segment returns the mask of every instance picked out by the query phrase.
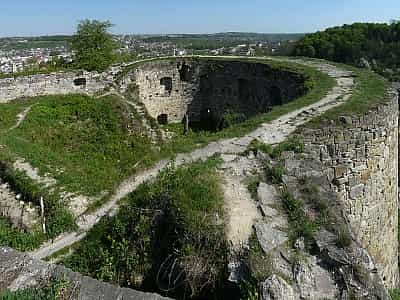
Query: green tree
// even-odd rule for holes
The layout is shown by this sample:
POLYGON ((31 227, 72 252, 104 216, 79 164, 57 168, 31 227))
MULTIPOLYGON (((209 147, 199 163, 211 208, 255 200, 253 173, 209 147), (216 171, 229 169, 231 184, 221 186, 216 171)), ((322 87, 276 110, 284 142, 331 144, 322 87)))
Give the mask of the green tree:
POLYGON ((113 25, 108 21, 103 22, 96 20, 83 20, 78 24, 76 33, 72 39, 72 48, 75 52, 75 64, 80 68, 90 71, 103 71, 113 63, 114 59, 114 51, 117 46, 113 39, 112 35, 108 31, 113 25))

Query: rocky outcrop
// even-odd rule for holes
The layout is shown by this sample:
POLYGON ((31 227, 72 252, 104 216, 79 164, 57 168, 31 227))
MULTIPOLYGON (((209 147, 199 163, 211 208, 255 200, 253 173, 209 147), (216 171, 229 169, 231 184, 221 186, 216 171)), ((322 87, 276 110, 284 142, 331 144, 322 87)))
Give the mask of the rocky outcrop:
POLYGON ((261 295, 260 295, 262 300, 278 300, 283 299, 290 300, 294 300, 299 299, 295 295, 293 290, 291 286, 282 278, 276 275, 273 275, 265 281, 261 286, 261 295))
POLYGON ((55 280, 67 280, 68 286, 72 289, 70 299, 89 300, 93 299, 104 300, 124 299, 141 300, 156 300, 169 299, 156 294, 146 293, 124 288, 122 288, 98 281, 71 271, 63 267, 49 264, 39 260, 35 260, 28 256, 17 252, 8 248, 0 247, 0 292, 7 290, 13 291, 28 288, 38 288, 55 280))

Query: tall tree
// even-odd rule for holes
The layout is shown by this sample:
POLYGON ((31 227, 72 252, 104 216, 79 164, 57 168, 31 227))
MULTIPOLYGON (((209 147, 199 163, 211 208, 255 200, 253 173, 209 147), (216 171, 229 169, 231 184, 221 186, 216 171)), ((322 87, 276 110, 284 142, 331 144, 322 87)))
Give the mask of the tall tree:
POLYGON ((103 71, 113 63, 114 59, 114 51, 117 46, 113 39, 112 35, 109 33, 109 29, 113 26, 109 21, 87 20, 83 20, 78 24, 76 32, 72 39, 72 48, 75 52, 75 62, 78 67, 90 71, 103 71))

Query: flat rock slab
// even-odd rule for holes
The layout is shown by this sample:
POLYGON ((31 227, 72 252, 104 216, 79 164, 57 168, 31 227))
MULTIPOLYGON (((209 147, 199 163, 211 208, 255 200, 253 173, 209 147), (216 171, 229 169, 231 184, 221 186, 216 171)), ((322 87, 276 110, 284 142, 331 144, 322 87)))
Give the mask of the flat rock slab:
POLYGON ((288 237, 286 233, 282 231, 272 227, 270 224, 262 223, 258 223, 254 225, 254 226, 258 240, 265 253, 267 253, 281 245, 285 243, 288 239, 288 237))
POLYGON ((258 198, 262 205, 271 205, 276 204, 279 198, 278 192, 277 192, 275 187, 262 182, 259 186, 257 191, 258 195, 258 198))

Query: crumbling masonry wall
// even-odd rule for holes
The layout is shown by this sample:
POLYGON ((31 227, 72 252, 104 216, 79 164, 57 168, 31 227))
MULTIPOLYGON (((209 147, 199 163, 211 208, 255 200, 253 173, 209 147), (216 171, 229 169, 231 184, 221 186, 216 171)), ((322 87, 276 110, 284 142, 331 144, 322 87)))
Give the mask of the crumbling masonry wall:
POLYGON ((44 285, 57 279, 68 281, 68 289, 72 291, 69 299, 89 300, 93 299, 104 300, 112 299, 141 300, 165 300, 170 299, 151 293, 146 293, 116 286, 106 283, 101 282, 74 272, 62 266, 57 265, 34 259, 27 255, 6 247, 0 247, 0 294, 6 290, 14 291, 29 288, 39 288, 44 285))
POLYGON ((173 59, 149 62, 139 65, 124 78, 125 83, 137 86, 139 93, 139 99, 145 106, 150 116, 156 119, 162 115, 166 115, 169 122, 181 122, 185 114, 189 115, 191 121, 199 122, 205 111, 211 112, 218 120, 228 110, 243 113, 247 118, 258 113, 264 113, 273 106, 288 102, 305 93, 304 76, 289 70, 273 68, 266 64, 252 62, 211 60, 201 59, 173 59))
POLYGON ((58 72, 56 73, 31 75, 33 76, 13 77, 0 79, 0 103, 5 103, 17 98, 28 97, 33 97, 45 95, 70 94, 75 93, 79 93, 91 95, 103 90, 108 85, 102 74, 85 72, 81 74, 77 72, 58 72))
POLYGON ((325 172, 331 184, 332 190, 337 194, 344 218, 348 223, 355 237, 374 259, 381 277, 388 288, 396 288, 399 280, 398 259, 398 138, 398 122, 399 110, 397 93, 393 93, 392 101, 373 108, 367 113, 361 116, 341 117, 343 125, 333 126, 317 129, 303 129, 303 134, 307 152, 316 160, 320 161, 325 167, 325 172))

